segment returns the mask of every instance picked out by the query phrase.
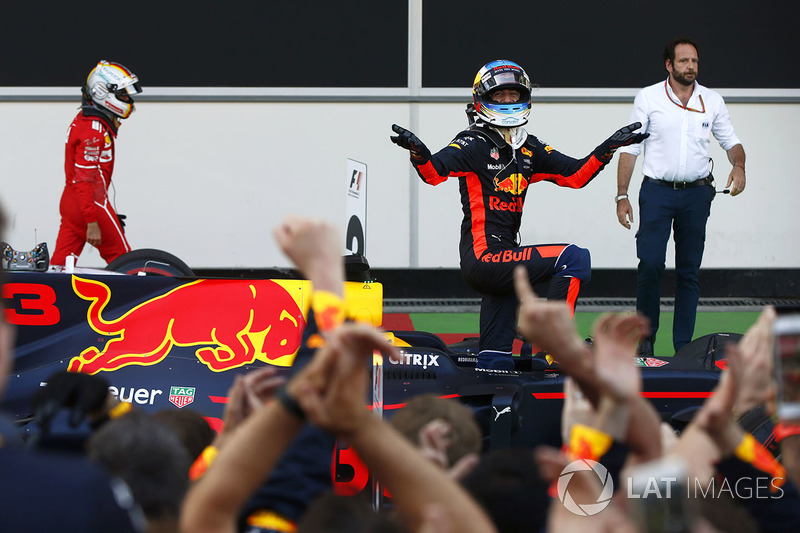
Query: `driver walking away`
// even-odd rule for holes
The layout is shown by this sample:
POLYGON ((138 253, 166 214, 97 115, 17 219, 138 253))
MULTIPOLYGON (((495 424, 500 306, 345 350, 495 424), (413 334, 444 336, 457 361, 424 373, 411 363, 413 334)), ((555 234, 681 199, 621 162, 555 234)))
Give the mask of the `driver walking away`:
POLYGON ((483 294, 481 306, 478 368, 510 370, 514 368, 511 352, 515 333, 517 303, 513 283, 513 269, 522 264, 527 270, 531 284, 551 280, 546 298, 566 300, 573 312, 582 282, 590 281, 590 251, 574 244, 564 243, 521 246, 518 239, 523 207, 529 185, 541 181, 549 181, 563 187, 582 188, 590 182, 612 158, 616 148, 643 141, 648 134, 633 132, 641 126, 637 123, 621 128, 583 159, 578 160, 558 152, 547 143, 529 134, 524 128, 531 110, 531 81, 522 67, 509 60, 494 60, 480 69, 473 82, 473 101, 467 112, 476 120, 469 128, 458 133, 449 145, 434 154, 411 132, 394 124, 392 142, 410 151, 411 161, 421 179, 431 185, 437 185, 452 177, 458 177, 463 213, 460 248, 462 275, 471 287, 483 294))
POLYGON ((81 110, 70 125, 66 143, 65 164, 66 184, 60 202, 61 221, 51 264, 63 266, 68 255, 79 256, 86 242, 97 248, 102 258, 108 263, 132 250, 125 237, 122 223, 112 205, 108 194, 114 165, 115 143, 120 121, 129 117, 134 110, 133 95, 141 93, 138 77, 121 64, 101 60, 90 73, 82 89, 81 110))

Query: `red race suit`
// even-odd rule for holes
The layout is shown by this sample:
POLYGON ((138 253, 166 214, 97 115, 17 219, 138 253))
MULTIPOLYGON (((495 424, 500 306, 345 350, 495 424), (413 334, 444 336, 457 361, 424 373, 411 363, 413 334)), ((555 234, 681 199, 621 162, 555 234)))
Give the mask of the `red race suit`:
POLYGON ((97 248, 102 258, 108 263, 131 250, 125 236, 120 222, 109 200, 108 192, 114 165, 115 143, 117 130, 113 122, 99 111, 85 106, 71 123, 66 143, 65 164, 66 184, 60 202, 61 222, 51 265, 64 265, 66 257, 72 254, 79 257, 86 242, 87 224, 97 222, 101 231, 101 243, 97 248))

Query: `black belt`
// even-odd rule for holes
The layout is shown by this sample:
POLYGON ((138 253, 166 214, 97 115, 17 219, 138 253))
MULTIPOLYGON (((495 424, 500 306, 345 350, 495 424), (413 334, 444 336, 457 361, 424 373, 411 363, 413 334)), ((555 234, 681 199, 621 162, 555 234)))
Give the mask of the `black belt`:
POLYGON ((711 186, 713 183, 713 178, 709 173, 708 177, 692 181, 675 181, 675 182, 652 178, 648 176, 644 176, 644 180, 666 186, 676 190, 682 190, 684 189, 702 186, 711 186))

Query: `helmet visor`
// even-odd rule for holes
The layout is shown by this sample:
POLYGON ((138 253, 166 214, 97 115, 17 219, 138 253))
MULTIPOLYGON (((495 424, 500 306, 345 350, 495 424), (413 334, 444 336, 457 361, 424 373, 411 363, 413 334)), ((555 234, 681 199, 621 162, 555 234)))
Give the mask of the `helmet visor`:
POLYGON ((118 89, 117 93, 122 93, 126 94, 130 96, 141 93, 142 91, 140 84, 136 80, 134 83, 126 85, 125 87, 118 89))
POLYGON ((133 99, 130 94, 126 90, 122 89, 121 90, 115 91, 114 96, 120 101, 126 103, 133 103, 133 99))
POLYGON ((495 75, 494 78, 495 86, 512 85, 523 85, 521 78, 516 72, 502 72, 495 75))
POLYGON ((521 100, 528 100, 530 97, 530 81, 521 69, 504 69, 499 72, 495 71, 491 71, 483 75, 475 91, 478 96, 486 96, 491 92, 500 89, 515 89, 520 91, 521 100))
POLYGON ((133 103, 133 95, 141 93, 141 88, 138 82, 134 82, 133 84, 130 84, 124 87, 119 88, 114 91, 115 96, 119 101, 127 103, 133 103))

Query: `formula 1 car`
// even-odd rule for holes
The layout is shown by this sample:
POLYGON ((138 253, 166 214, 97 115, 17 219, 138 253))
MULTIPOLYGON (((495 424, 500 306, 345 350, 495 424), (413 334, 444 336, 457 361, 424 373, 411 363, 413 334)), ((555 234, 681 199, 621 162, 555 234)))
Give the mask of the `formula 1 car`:
MULTIPOLYGON (((112 394, 144 411, 190 408, 203 414, 215 430, 222 426, 222 413, 234 375, 268 364, 286 372, 299 345, 309 306, 310 282, 297 279, 229 279, 121 274, 105 270, 77 269, 73 272, 9 271, 1 296, 6 300, 6 320, 18 328, 14 363, 2 408, 31 432, 31 399, 51 374, 63 370, 99 374, 108 380, 112 394)), ((472 408, 481 427, 487 450, 507 446, 560 445, 560 422, 564 375, 538 358, 519 357, 515 371, 482 371, 476 370, 477 338, 447 346, 437 335, 418 331, 391 331, 387 333, 401 349, 402 361, 375 367, 378 398, 375 406, 388 418, 415 394, 430 393, 459 400, 472 408)), ((718 333, 698 339, 670 358, 637 358, 643 376, 643 396, 650 400, 664 420, 680 430, 714 389, 725 362, 721 356, 723 344, 739 339, 739 334, 718 333)), ((380 326, 382 321, 382 284, 372 281, 346 283, 347 315, 380 326)), ((358 492, 366 486, 365 477, 358 473, 346 452, 337 452, 335 465, 350 473, 336 476, 338 483, 347 485, 345 492, 358 492)), ((766 417, 755 413, 747 428, 764 442, 770 441, 771 427, 766 417)), ((147 254, 139 254, 131 261, 121 260, 125 272, 142 274, 147 254)), ((170 258, 160 257, 159 274, 171 274, 170 258)))

